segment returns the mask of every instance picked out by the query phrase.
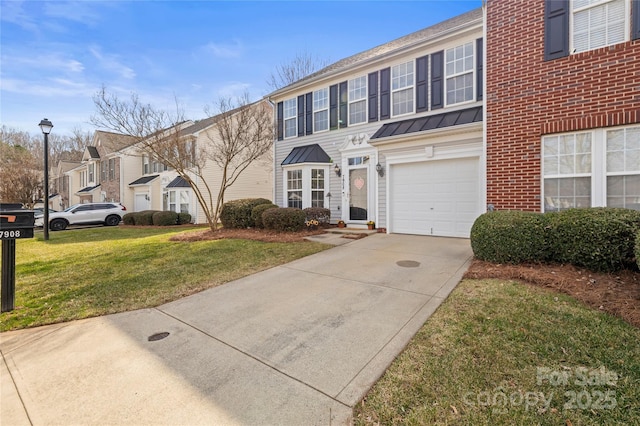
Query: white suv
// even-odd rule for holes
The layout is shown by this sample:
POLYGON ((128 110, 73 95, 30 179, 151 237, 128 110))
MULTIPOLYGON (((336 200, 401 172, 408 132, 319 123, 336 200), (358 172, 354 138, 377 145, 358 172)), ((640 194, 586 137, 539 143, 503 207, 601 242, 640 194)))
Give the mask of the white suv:
MULTIPOLYGON (((118 203, 86 203, 84 204, 77 204, 69 207, 63 211, 59 212, 53 212, 49 214, 49 228, 53 231, 65 230, 69 225, 90 224, 103 224, 107 226, 115 226, 119 224, 127 208, 118 203)), ((38 215, 35 219, 35 225, 41 227, 44 223, 44 216, 38 215)))

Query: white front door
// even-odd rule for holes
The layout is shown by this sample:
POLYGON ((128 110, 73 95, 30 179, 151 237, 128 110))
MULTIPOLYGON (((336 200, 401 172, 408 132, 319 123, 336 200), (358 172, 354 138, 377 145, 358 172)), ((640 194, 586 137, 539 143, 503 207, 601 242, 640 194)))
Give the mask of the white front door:
POLYGON ((150 208, 150 202, 149 197, 147 193, 136 193, 135 196, 135 207, 134 211, 138 212, 151 209, 150 208))
POLYGON ((352 223, 365 223, 370 220, 375 220, 374 208, 375 190, 375 183, 372 178, 370 155, 363 155, 361 156, 347 157, 343 163, 344 177, 343 220, 352 223))

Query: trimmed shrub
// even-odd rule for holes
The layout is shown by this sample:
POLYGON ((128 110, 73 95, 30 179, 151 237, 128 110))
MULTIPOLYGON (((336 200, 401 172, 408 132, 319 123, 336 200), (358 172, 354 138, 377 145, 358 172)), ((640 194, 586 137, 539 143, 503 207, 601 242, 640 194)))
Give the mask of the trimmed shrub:
POLYGON ((135 225, 144 226, 149 226, 153 225, 153 214, 159 211, 155 210, 144 210, 146 211, 137 212, 137 213, 134 217, 134 221, 135 225))
POLYGON ((640 268, 640 231, 639 229, 636 233, 635 248, 635 255, 636 263, 639 270, 640 268))
POLYGON ((252 211, 254 207, 263 204, 271 204, 271 201, 263 198, 251 198, 249 199, 243 199, 235 200, 224 203, 220 216, 220 220, 225 228, 248 228, 254 226, 254 222, 252 218, 252 211))
POLYGON ((318 208, 311 207, 303 209, 305 216, 305 220, 308 221, 314 220, 318 221, 318 226, 325 227, 329 225, 330 219, 331 214, 329 209, 325 208, 318 208))
POLYGON ((138 214, 134 212, 132 212, 124 214, 122 220, 124 225, 134 225, 135 223, 135 216, 138 214))
POLYGON ((305 224, 305 214, 302 209, 294 208, 271 208, 263 212, 262 218, 265 228, 267 229, 279 231, 298 231, 302 230, 305 224))
POLYGON ((262 204, 255 206, 252 210, 251 216, 255 227, 258 228, 264 228, 264 224, 262 220, 262 214, 267 210, 272 208, 276 208, 280 207, 274 204, 270 203, 268 204, 262 204))
POLYGON ((634 267, 634 249, 636 234, 640 228, 640 212, 628 209, 612 208, 576 208, 548 214, 550 256, 551 260, 562 263, 568 263, 599 272, 611 272, 625 268, 634 267))
POLYGON ((177 222, 179 225, 191 223, 192 217, 189 213, 178 213, 178 218, 177 222))
POLYGON ((167 226, 176 225, 178 222, 178 213, 171 211, 161 211, 155 212, 152 216, 152 221, 154 226, 167 226))
POLYGON ((545 261, 548 254, 548 249, 545 237, 547 232, 545 216, 539 213, 516 211, 497 211, 485 213, 478 217, 472 227, 470 236, 472 250, 477 259, 498 263, 516 263, 532 262, 536 263, 545 261))

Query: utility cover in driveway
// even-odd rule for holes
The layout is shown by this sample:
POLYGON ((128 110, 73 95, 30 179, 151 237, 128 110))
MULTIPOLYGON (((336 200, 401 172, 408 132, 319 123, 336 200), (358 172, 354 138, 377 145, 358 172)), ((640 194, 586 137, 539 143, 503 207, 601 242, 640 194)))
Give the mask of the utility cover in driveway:
POLYGON ((471 226, 480 213, 478 158, 467 158, 409 163, 392 165, 390 175, 390 232, 396 233, 457 237, 469 237, 471 226))

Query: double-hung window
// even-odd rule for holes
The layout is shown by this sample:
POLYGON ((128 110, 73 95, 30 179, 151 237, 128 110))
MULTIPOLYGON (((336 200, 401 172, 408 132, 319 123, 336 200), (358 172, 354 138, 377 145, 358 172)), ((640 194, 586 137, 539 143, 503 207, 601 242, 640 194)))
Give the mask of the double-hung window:
POLYGON ((329 101, 328 88, 324 88, 313 92, 313 131, 318 132, 328 130, 329 126, 329 101))
POLYGON ((411 113, 414 111, 414 65, 413 60, 405 63, 391 67, 392 115, 395 116, 411 113))
POLYGON ((325 188, 325 169, 311 169, 311 207, 324 208, 325 188))
POLYGON ((178 213, 190 213, 190 189, 174 189, 169 191, 165 193, 164 202, 164 209, 178 213))
POLYGON ((543 171, 544 211, 550 211, 581 207, 593 207, 600 206, 619 207, 640 210, 640 125, 614 128, 602 128, 568 134, 543 136, 543 171))
POLYGON ((293 137, 297 135, 297 99, 295 98, 284 101, 284 137, 286 138, 293 137))
POLYGON ((95 163, 90 163, 88 166, 88 181, 94 183, 95 183, 95 163))
POLYGON ((470 101, 474 99, 474 42, 469 43, 446 50, 445 57, 446 93, 446 101, 447 105, 470 101))
POLYGON ((574 53, 581 52, 626 41, 627 36, 629 5, 626 0, 573 0, 571 7, 572 27, 571 41, 574 53))
POLYGON ((366 110, 367 102, 367 76, 362 76, 348 81, 348 97, 349 119, 349 125, 357 124, 366 122, 367 118, 366 110))
POLYGON ((302 169, 298 169, 294 170, 287 170, 287 207, 302 208, 302 199, 303 195, 302 186, 302 169))

